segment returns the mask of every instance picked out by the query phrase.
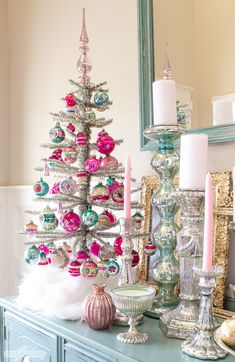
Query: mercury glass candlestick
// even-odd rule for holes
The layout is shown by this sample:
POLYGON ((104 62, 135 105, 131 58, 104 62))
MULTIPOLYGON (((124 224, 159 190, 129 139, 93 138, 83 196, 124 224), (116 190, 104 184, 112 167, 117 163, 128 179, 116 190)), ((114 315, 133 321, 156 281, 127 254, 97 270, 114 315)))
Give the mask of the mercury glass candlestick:
POLYGON ((118 282, 118 286, 129 285, 131 285, 135 283, 135 277, 133 273, 132 262, 132 250, 134 249, 134 245, 132 240, 134 233, 135 229, 134 231, 135 224, 133 219, 129 218, 122 218, 119 220, 120 226, 120 236, 121 234, 123 240, 121 245, 122 253, 122 263, 118 282))
POLYGON ((202 214, 202 210, 204 203, 204 191, 188 190, 179 190, 172 193, 172 197, 180 207, 182 211, 181 218, 182 228, 178 234, 177 239, 177 246, 176 251, 179 257, 180 275, 180 293, 179 297, 180 301, 179 305, 174 309, 162 315, 160 319, 160 327, 165 334, 169 337, 187 339, 194 331, 199 309, 200 292, 199 285, 199 277, 193 268, 197 267, 201 267, 202 261, 202 239, 203 237, 201 224, 203 219, 202 214))
POLYGON ((153 230, 152 235, 153 242, 159 248, 160 256, 153 271, 153 278, 159 287, 159 291, 156 298, 153 303, 152 307, 145 314, 153 317, 158 318, 164 313, 174 309, 178 303, 178 299, 175 291, 175 287, 179 279, 179 270, 178 263, 174 255, 176 244, 176 235, 178 231, 178 227, 174 221, 175 215, 178 210, 178 206, 171 195, 174 190, 173 179, 177 173, 179 168, 179 162, 180 156, 174 148, 174 141, 180 137, 185 131, 185 126, 174 124, 176 125, 155 125, 150 127, 145 130, 145 137, 158 142, 158 149, 156 153, 152 158, 151 165, 155 172, 160 177, 160 187, 154 193, 152 199, 153 208, 156 208, 159 213, 161 219, 159 225, 153 230))
POLYGON ((213 311, 213 291, 216 285, 215 280, 216 277, 223 272, 223 266, 214 266, 211 272, 206 272, 199 268, 195 268, 195 271, 200 277, 199 285, 201 290, 201 295, 198 319, 196 323, 196 329, 193 335, 189 339, 184 342, 181 347, 183 352, 188 355, 192 356, 196 358, 208 360, 214 360, 225 357, 227 353, 216 344, 213 334, 216 327, 218 327, 218 323, 214 316, 213 311))
POLYGON ((129 328, 128 332, 120 333, 117 335, 117 339, 122 342, 125 343, 137 344, 146 342, 148 338, 147 333, 138 332, 137 327, 138 323, 137 318, 140 315, 151 306, 155 295, 155 289, 151 287, 143 285, 129 285, 121 287, 115 288, 111 290, 111 294, 113 302, 117 309, 126 315, 129 319, 129 328))

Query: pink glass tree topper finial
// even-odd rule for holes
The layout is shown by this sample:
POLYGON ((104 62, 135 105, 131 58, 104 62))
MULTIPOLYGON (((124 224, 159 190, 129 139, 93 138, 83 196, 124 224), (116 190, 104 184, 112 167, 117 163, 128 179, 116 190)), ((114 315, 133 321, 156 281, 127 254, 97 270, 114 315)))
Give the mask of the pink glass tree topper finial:
POLYGON ((92 66, 91 62, 88 56, 87 57, 87 53, 89 50, 89 39, 87 34, 85 18, 85 8, 83 8, 83 12, 82 29, 80 37, 80 44, 79 48, 82 53, 79 58, 77 64, 77 68, 78 70, 81 74, 79 78, 79 84, 83 86, 84 85, 88 85, 90 82, 90 76, 87 74, 91 72, 92 66))
POLYGON ((172 79, 172 69, 169 59, 168 48, 168 44, 166 41, 165 46, 165 60, 163 74, 164 74, 163 79, 167 79, 166 80, 172 79))

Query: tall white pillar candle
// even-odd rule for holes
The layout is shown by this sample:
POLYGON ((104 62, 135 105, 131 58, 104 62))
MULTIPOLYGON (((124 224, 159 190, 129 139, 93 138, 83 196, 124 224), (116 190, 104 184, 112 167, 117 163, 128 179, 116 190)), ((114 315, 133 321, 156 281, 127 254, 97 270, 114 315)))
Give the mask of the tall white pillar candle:
POLYGON ((233 222, 235 222, 235 165, 232 170, 233 182, 233 222))
POLYGON ((162 80, 158 80, 153 83, 153 100, 154 122, 155 125, 173 125, 177 123, 176 106, 176 85, 174 80, 168 79, 164 79, 162 80))
POLYGON ((180 152, 180 173, 179 188, 189 190, 205 190, 205 180, 207 172, 208 166, 208 136, 203 134, 193 134, 189 135, 181 135, 180 152))

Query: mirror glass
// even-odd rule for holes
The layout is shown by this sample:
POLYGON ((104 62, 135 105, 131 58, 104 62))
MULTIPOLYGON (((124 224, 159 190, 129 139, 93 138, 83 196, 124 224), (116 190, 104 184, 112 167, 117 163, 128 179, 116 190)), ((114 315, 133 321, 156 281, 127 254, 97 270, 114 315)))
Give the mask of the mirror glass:
POLYGON ((163 70, 165 55, 165 44, 168 43, 168 52, 172 68, 172 74, 177 86, 177 98, 186 116, 186 124, 191 133, 204 133, 209 134, 209 143, 235 141, 235 74, 233 70, 235 62, 235 23, 234 19, 235 9, 235 0, 137 0, 138 8, 139 64, 141 136, 141 150, 154 148, 154 144, 143 138, 144 129, 151 125, 153 120, 152 101, 152 82, 163 77, 163 70))
POLYGON ((191 98, 193 108, 191 124, 192 128, 207 127, 215 124, 233 122, 232 113, 233 104, 232 99, 235 101, 235 72, 233 71, 235 62, 235 23, 234 19, 235 9, 235 0, 153 0, 154 58, 154 69, 155 79, 162 78, 162 70, 164 62, 165 43, 168 42, 169 56, 173 71, 173 77, 178 85, 187 86, 187 88, 178 86, 177 93, 183 103, 189 103, 191 98), (212 101, 218 99, 219 96, 225 98, 230 97, 231 99, 216 105, 212 108, 212 101), (220 109, 224 114, 219 116, 220 109))

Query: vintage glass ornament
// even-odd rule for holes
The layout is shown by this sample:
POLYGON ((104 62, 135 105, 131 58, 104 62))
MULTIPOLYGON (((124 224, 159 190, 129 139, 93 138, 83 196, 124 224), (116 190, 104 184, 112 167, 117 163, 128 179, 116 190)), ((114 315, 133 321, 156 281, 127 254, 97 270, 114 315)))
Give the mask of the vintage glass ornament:
POLYGON ((84 181, 85 180, 86 180, 87 175, 86 171, 82 171, 80 172, 79 172, 76 174, 76 178, 77 176, 79 180, 79 183, 84 181))
POLYGON ((118 274, 120 269, 119 264, 114 260, 109 260, 106 265, 106 270, 107 272, 110 276, 118 274))
POLYGON ((52 152, 52 156, 54 156, 56 160, 60 161, 64 161, 62 159, 62 149, 57 149, 52 152))
POLYGON ((70 177, 64 180, 60 183, 60 191, 65 194, 69 195, 73 195, 76 191, 77 187, 76 182, 72 177, 70 177))
POLYGON ((24 227, 24 231, 30 233, 34 233, 38 231, 38 227, 31 219, 30 222, 25 225, 24 227))
POLYGON ((71 123, 69 123, 66 127, 66 128, 69 132, 74 133, 75 131, 75 126, 71 123))
POLYGON ((119 182, 112 177, 109 177, 106 182, 106 186, 108 189, 110 193, 111 195, 113 191, 119 184, 119 182))
POLYGON ((91 197, 92 201, 100 202, 107 201, 109 198, 110 197, 108 189, 101 182, 94 186, 91 192, 91 197))
POLYGON ((102 135, 98 136, 96 143, 97 149, 100 153, 108 155, 114 150, 115 146, 115 142, 113 138, 106 132, 104 131, 102 135))
POLYGON ((55 230, 58 225, 58 220, 56 217, 56 216, 49 206, 47 206, 39 216, 40 221, 42 224, 42 228, 46 231, 51 231, 55 230))
POLYGON ((48 246, 44 244, 40 244, 38 247, 39 250, 42 251, 47 255, 50 253, 48 246))
POLYGON ((69 263, 68 268, 68 272, 69 272, 71 276, 76 277, 80 276, 81 274, 80 270, 81 266, 81 263, 77 260, 73 260, 69 263))
POLYGON ((50 254, 51 267, 56 268, 62 268, 64 264, 64 256, 58 249, 54 249, 56 250, 53 250, 50 254))
POLYGON ((55 182, 51 188, 50 191, 50 195, 55 196, 57 196, 60 192, 60 184, 57 182, 55 182))
POLYGON ((62 155, 62 160, 67 164, 71 164, 77 161, 77 152, 76 148, 72 147, 68 147, 64 149, 63 148, 62 155))
POLYGON ((65 133, 63 129, 61 127, 59 122, 56 122, 56 124, 49 132, 49 136, 52 142, 57 143, 57 144, 62 142, 65 138, 65 133))
POLYGON ((107 279, 109 277, 109 273, 108 275, 106 268, 106 265, 108 261, 109 260, 100 260, 100 262, 99 260, 97 264, 98 266, 99 271, 98 273, 101 278, 103 278, 107 279))
POLYGON ((57 248, 56 247, 56 246, 53 241, 50 242, 49 243, 48 241, 47 246, 49 250, 49 254, 50 253, 57 248))
POLYGON ((95 278, 98 273, 98 268, 97 264, 93 261, 91 260, 87 260, 86 262, 85 260, 81 266, 81 275, 86 278, 95 278))
POLYGON ((77 251, 76 254, 76 259, 81 263, 82 263, 87 260, 89 259, 89 254, 87 252, 80 250, 81 251, 77 251))
POLYGON ((132 215, 132 219, 134 220, 134 227, 136 230, 140 230, 143 220, 143 217, 141 213, 137 211, 132 215))
POLYGON ((86 134, 83 132, 79 132, 76 137, 76 145, 80 147, 84 147, 86 146, 88 141, 87 138, 86 134))
POLYGON ((65 231, 70 232, 75 232, 79 229, 81 222, 80 217, 72 210, 70 210, 61 217, 60 222, 61 225, 65 231))
POLYGON ((98 257, 99 257, 99 252, 101 248, 101 244, 100 244, 95 241, 93 241, 90 247, 90 253, 95 256, 98 257))
POLYGON ((89 209, 85 211, 82 215, 82 220, 83 224, 90 227, 90 226, 94 226, 98 221, 98 215, 95 211, 90 208, 89 209))
POLYGON ((115 157, 108 155, 107 155, 101 160, 100 164, 100 168, 103 170, 107 171, 111 171, 117 169, 119 165, 118 161, 115 157))
POLYGON ((86 171, 90 173, 94 173, 100 169, 100 159, 97 159, 96 156, 94 156, 90 157, 90 158, 86 160, 85 165, 86 171))
POLYGON ((62 149, 57 149, 53 151, 51 157, 50 155, 49 159, 48 163, 47 163, 49 167, 54 167, 58 164, 56 163, 63 163, 64 165, 64 161, 63 161, 61 156, 62 154, 62 149))
POLYGON ((63 250, 69 254, 73 253, 72 252, 72 247, 68 244, 66 243, 68 242, 63 242, 62 246, 63 250))
POLYGON ((116 254, 114 250, 113 246, 106 244, 107 245, 102 245, 99 251, 99 255, 98 255, 101 260, 106 260, 107 258, 107 260, 116 258, 117 255, 116 254))
POLYGON ((111 196, 113 201, 117 203, 122 204, 124 203, 124 185, 122 183, 117 186, 116 186, 112 192, 111 196))
POLYGON ((43 252, 45 251, 40 251, 39 255, 38 262, 37 264, 43 266, 43 265, 47 265, 49 264, 45 253, 43 252))
POLYGON ((24 257, 25 262, 31 265, 36 265, 38 263, 39 253, 40 255, 40 251, 35 245, 31 245, 33 246, 28 247, 25 252, 24 257))
POLYGON ((33 188, 34 192, 37 196, 44 196, 48 193, 49 189, 49 187, 48 183, 43 180, 43 178, 40 178, 40 180, 34 184, 33 188))
POLYGON ((151 256, 155 254, 157 248, 155 244, 153 244, 150 240, 149 243, 144 246, 144 252, 147 256, 151 256))
POLYGON ((132 250, 132 267, 138 266, 136 265, 138 264, 140 259, 139 256, 138 252, 136 250, 132 250))
POLYGON ((57 247, 59 248, 57 249, 60 254, 63 258, 63 261, 59 268, 62 269, 64 269, 69 263, 70 259, 69 255, 65 249, 64 251, 64 248, 60 246, 61 247, 57 247))
POLYGON ((95 93, 94 97, 94 101, 96 105, 100 106, 104 106, 107 105, 108 101, 109 101, 109 97, 107 93, 103 91, 98 91, 100 92, 95 93))
POLYGON ((66 111, 69 113, 74 113, 75 111, 75 107, 77 103, 77 102, 74 95, 70 93, 64 98, 66 105, 66 111))
POLYGON ((117 221, 116 217, 112 212, 108 210, 104 210, 100 215, 99 213, 99 218, 97 226, 100 229, 104 229, 112 227, 116 222, 117 221))
POLYGON ((122 252, 121 245, 123 241, 123 238, 120 236, 118 237, 114 240, 114 245, 113 243, 114 248, 114 252, 115 251, 117 255, 122 255, 122 252))
POLYGON ((87 296, 85 303, 83 318, 90 328, 97 330, 101 330, 109 328, 112 322, 115 317, 116 310, 112 300, 111 296, 104 291, 105 284, 93 284, 93 292, 87 296))

